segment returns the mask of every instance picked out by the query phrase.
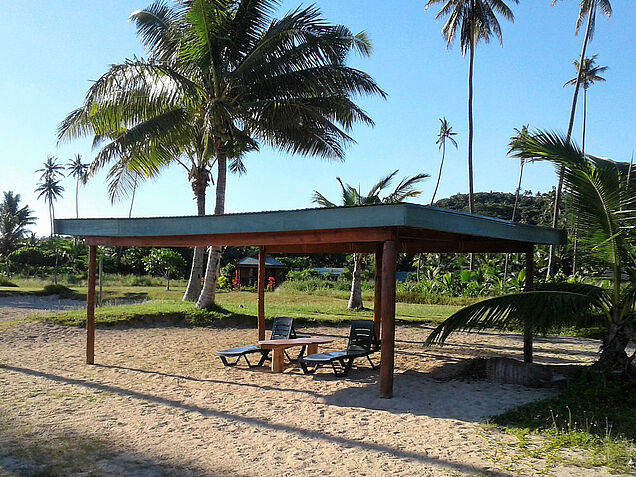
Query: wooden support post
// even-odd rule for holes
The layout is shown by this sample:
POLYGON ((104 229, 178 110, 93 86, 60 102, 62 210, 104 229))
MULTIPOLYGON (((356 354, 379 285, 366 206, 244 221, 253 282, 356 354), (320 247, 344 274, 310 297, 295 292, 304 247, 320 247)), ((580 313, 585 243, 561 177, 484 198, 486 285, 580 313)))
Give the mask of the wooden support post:
POLYGON ((374 320, 374 329, 376 338, 380 341, 381 337, 380 332, 381 328, 382 304, 382 259, 382 246, 380 246, 375 254, 375 266, 374 289, 374 312, 373 316, 374 320))
POLYGON ((86 364, 94 364, 95 322, 95 296, 96 274, 96 264, 97 246, 90 244, 89 249, 87 287, 87 312, 86 329, 87 333, 86 350, 86 364))
POLYGON ((266 266, 265 257, 266 256, 265 247, 259 247, 258 264, 258 271, 257 294, 257 301, 258 317, 257 321, 258 331, 258 340, 265 340, 265 284, 266 277, 265 270, 266 266))
POLYGON ((395 329, 395 299, 396 277, 396 245, 394 241, 385 241, 383 246, 382 261, 382 285, 381 296, 382 322, 381 331, 382 335, 381 344, 380 389, 380 398, 391 398, 393 393, 394 353, 395 329))
MULTIPOLYGON (((524 358, 524 362, 529 363, 533 363, 533 326, 527 319, 524 328, 524 346, 523 350, 524 358)), ((526 274, 524 288, 525 291, 531 291, 533 288, 534 262, 534 247, 530 246, 529 250, 526 253, 526 274)))

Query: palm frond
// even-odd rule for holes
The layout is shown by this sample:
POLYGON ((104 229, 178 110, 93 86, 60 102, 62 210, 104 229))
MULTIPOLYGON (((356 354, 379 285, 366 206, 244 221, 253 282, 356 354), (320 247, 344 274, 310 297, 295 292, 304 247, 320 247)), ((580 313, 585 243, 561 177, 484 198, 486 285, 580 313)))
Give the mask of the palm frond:
POLYGON ((427 338, 425 344, 429 346, 435 343, 443 344, 451 333, 458 331, 471 331, 476 329, 495 328, 500 329, 523 328, 527 323, 534 333, 547 332, 552 329, 574 323, 581 314, 594 307, 604 309, 609 300, 606 290, 590 285, 581 285, 561 284, 550 288, 546 287, 537 290, 491 298, 466 307, 453 314, 436 328, 427 338))

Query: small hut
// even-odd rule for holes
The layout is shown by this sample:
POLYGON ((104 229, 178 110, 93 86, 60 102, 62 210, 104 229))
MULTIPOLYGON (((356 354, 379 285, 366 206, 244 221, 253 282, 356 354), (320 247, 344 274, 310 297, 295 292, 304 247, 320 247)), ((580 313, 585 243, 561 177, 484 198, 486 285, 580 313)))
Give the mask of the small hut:
MULTIPOLYGON (((235 278, 237 279, 240 286, 255 286, 258 279, 258 259, 251 257, 245 257, 236 264, 235 278)), ((269 277, 273 277, 276 285, 280 284, 284 278, 287 268, 283 264, 268 255, 265 260, 265 275, 269 281, 269 277)))

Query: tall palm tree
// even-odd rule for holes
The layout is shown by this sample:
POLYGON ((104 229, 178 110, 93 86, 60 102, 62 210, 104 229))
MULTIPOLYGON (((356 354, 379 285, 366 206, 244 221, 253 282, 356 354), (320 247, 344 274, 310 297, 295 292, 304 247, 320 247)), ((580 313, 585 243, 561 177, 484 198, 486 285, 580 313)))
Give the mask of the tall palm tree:
POLYGON ((432 206, 440 183, 444 161, 445 160, 446 142, 448 139, 457 149, 457 141, 452 137, 458 134, 452 131, 452 126, 450 126, 446 118, 440 118, 441 125, 436 143, 442 152, 440 167, 436 184, 431 200, 430 205, 432 206))
MULTIPOLYGON (((609 67, 595 65, 598 55, 594 55, 590 58, 584 58, 582 65, 578 60, 574 60, 573 64, 578 72, 580 71, 580 82, 583 89, 583 117, 582 140, 582 152, 585 153, 586 131, 587 107, 587 91, 591 85, 597 82, 605 82, 606 80, 600 74, 606 72, 609 67)), ((566 82, 564 86, 571 85, 576 85, 578 78, 578 73, 577 76, 566 82)))
MULTIPOLYGON (((608 67, 594 65, 598 55, 594 55, 593 57, 584 59, 581 65, 577 59, 573 63, 577 71, 577 76, 564 84, 564 86, 571 85, 576 85, 578 78, 578 71, 582 73, 580 79, 584 94, 583 97, 583 118, 582 139, 581 148, 584 155, 585 153, 586 133, 587 111, 587 91, 591 85, 598 81, 606 81, 600 74, 606 71, 608 67)), ((573 262, 572 267, 572 272, 576 274, 577 268, 578 236, 578 230, 574 228, 573 262)))
MULTIPOLYGON (((469 212, 474 213, 473 188, 473 76, 475 47, 482 38, 487 44, 493 34, 498 38, 501 45, 504 45, 500 26, 496 16, 496 12, 509 21, 514 22, 514 14, 503 0, 428 0, 425 9, 437 4, 444 4, 437 14, 437 19, 448 15, 448 19, 442 29, 442 33, 447 43, 447 48, 451 47, 458 32, 462 56, 469 52, 468 101, 468 167, 469 189, 469 212)), ((510 0, 517 4, 519 0, 510 0)))
MULTIPOLYGON (((521 158, 520 161, 520 170, 518 184, 515 194, 515 199, 512 212, 511 221, 515 221, 520 195, 522 184, 523 172, 525 163, 525 159, 521 158)), ((528 125, 524 125, 520 130, 516 128, 514 130, 518 133, 510 138, 510 153, 514 150, 519 141, 523 141, 528 135, 528 125)), ((507 253, 505 258, 504 269, 504 281, 506 280, 508 271, 509 259, 510 254, 507 253)))
POLYGON ((35 192, 38 192, 37 199, 44 197, 49 209, 51 231, 49 235, 53 236, 53 225, 55 216, 54 213, 54 202, 62 196, 64 189, 60 184, 60 179, 53 175, 44 175, 38 183, 35 192))
MULTIPOLYGON (((581 26, 587 17, 587 24, 580 57, 578 73, 572 100, 571 110, 566 138, 569 142, 571 138, 575 118, 576 108, 583 70, 579 67, 584 63, 588 42, 592 40, 595 31, 596 15, 598 10, 609 18, 612 14, 612 8, 609 0, 580 0, 580 9, 576 24, 575 34, 578 34, 581 26)), ((562 194, 564 166, 561 166, 559 170, 559 178, 553 206, 552 226, 556 227, 558 223, 559 212, 562 194)), ((555 255, 554 247, 550 245, 547 272, 548 277, 552 274, 555 255)), ((556 4, 557 0, 552 0, 552 5, 556 4)))
POLYGON ((78 193, 80 182, 86 185, 87 177, 88 164, 83 163, 82 159, 80 154, 76 154, 75 158, 70 160, 67 164, 66 168, 68 175, 74 178, 76 182, 75 198, 76 212, 76 218, 80 217, 79 216, 78 207, 78 193))
MULTIPOLYGON (((197 203, 198 213, 204 213, 206 189, 211 179, 211 168, 216 166, 216 192, 214 214, 224 214, 228 163, 263 143, 293 153, 343 159, 345 145, 353 140, 347 133, 356 122, 373 124, 371 118, 351 100, 354 95, 385 95, 368 74, 345 65, 348 52, 355 51, 367 56, 372 47, 364 32, 354 35, 344 26, 327 24, 316 7, 298 8, 277 21, 272 15, 277 5, 276 0, 193 0, 171 4, 161 1, 131 15, 141 39, 149 54, 148 60, 134 59, 113 67, 90 88, 82 107, 69 114, 60 127, 60 139, 68 139, 89 134, 106 143, 91 165, 92 172, 111 161, 126 158, 130 165, 120 171, 134 170, 151 177, 172 162, 180 163, 187 171, 197 203)), ((204 286, 197 303, 200 308, 214 305, 220 248, 213 246, 210 250, 204 286)))
POLYGON ((611 270, 612 278, 611 290, 591 285, 569 284, 548 284, 537 287, 532 291, 489 299, 460 310, 440 325, 427 339, 428 343, 443 342, 452 331, 491 327, 530 326, 534 332, 545 332, 560 326, 576 324, 577 320, 592 310, 591 316, 603 316, 599 324, 604 331, 598 366, 604 369, 626 369, 635 362, 636 352, 630 358, 626 352, 636 315, 636 264, 634 226, 636 218, 636 177, 629 177, 629 164, 584 154, 564 136, 551 133, 540 132, 520 140, 515 146, 515 155, 526 160, 541 160, 564 166, 563 182, 568 195, 568 207, 573 211, 582 240, 589 244, 597 260, 611 270), (623 283, 623 275, 630 277, 623 283))
POLYGON ((20 194, 15 194, 11 191, 7 191, 3 193, 4 197, 2 203, 0 203, 0 257, 5 257, 18 248, 24 239, 27 232, 27 226, 35 223, 35 217, 32 210, 26 205, 20 208, 20 203, 21 199, 20 194))
MULTIPOLYGON (((415 185, 430 175, 422 173, 411 177, 404 177, 398 184, 393 191, 384 197, 380 197, 383 191, 389 187, 399 170, 397 170, 382 179, 371 188, 365 196, 353 186, 343 183, 339 177, 336 178, 342 190, 342 206, 347 207, 385 203, 398 203, 410 198, 419 196, 422 191, 413 189, 415 185)), ((361 288, 361 264, 363 255, 359 253, 353 253, 354 267, 348 309, 359 309, 363 308, 361 288)), ((338 207, 338 205, 328 199, 321 192, 315 191, 311 201, 325 207, 338 207)))

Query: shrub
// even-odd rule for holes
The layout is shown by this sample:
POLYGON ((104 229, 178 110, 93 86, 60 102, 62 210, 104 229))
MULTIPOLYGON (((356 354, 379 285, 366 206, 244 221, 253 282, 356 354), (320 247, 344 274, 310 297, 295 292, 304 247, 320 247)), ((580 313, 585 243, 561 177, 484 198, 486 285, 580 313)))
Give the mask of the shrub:
POLYGON ((18 287, 18 285, 12 282, 7 278, 2 276, 0 276, 0 286, 7 287, 18 287))

